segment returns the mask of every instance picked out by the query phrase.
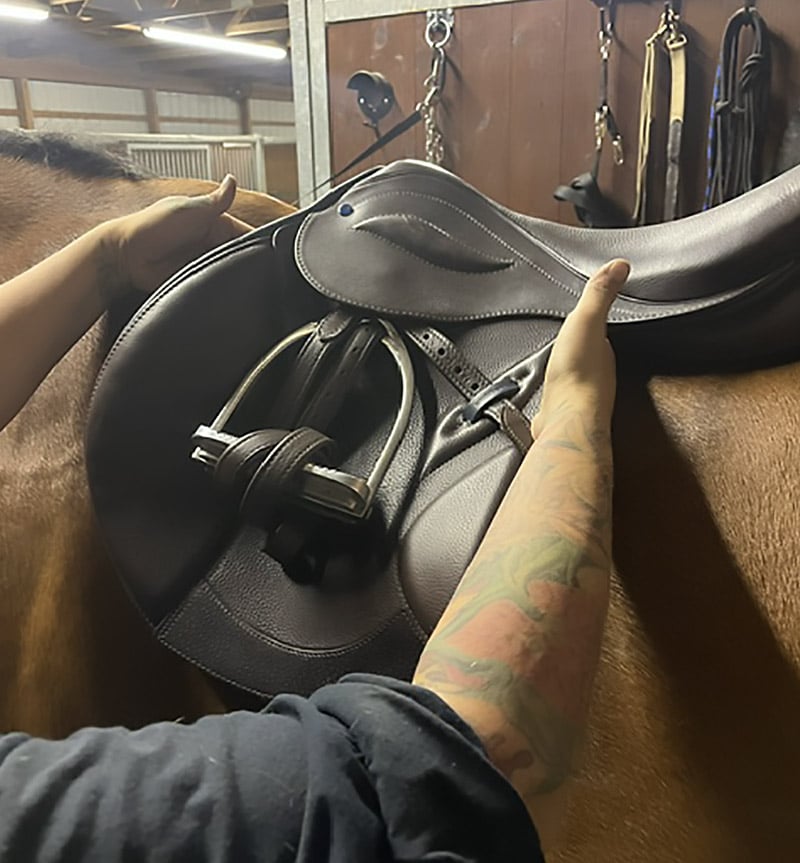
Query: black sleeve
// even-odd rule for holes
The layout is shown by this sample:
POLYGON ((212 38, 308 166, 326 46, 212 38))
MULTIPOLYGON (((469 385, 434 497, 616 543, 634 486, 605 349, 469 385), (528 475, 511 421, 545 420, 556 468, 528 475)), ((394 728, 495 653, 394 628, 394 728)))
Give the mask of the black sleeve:
POLYGON ((307 698, 285 695, 276 697, 263 713, 239 713, 205 718, 190 726, 162 723, 132 732, 121 729, 85 729, 62 741, 47 741, 16 733, 0 737, 0 860, 46 863, 141 861, 170 863, 216 861, 280 863, 377 863, 413 860, 428 863, 534 863, 542 859, 536 832, 519 797, 488 760, 474 733, 437 697, 427 690, 386 678, 352 674, 307 698))

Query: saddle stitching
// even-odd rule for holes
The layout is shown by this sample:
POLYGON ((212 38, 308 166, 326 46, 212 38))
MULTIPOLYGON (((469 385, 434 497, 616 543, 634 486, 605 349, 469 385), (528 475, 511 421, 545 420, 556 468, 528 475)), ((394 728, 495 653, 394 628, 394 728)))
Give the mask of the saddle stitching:
MULTIPOLYGON (((419 262, 435 270, 439 270, 448 273, 452 273, 460 277, 474 278, 479 277, 490 277, 495 274, 488 272, 475 272, 455 270, 439 264, 434 263, 403 246, 400 245, 395 241, 367 229, 371 237, 390 246, 399 252, 406 254, 414 260, 419 262)), ((509 262, 503 262, 502 259, 497 259, 501 262, 506 263, 506 268, 501 272, 507 272, 513 268, 519 268, 521 261, 520 259, 509 262)))
MULTIPOLYGON (((423 225, 444 237, 449 241, 488 262, 510 266, 514 266, 516 262, 507 260, 481 251, 477 251, 467 243, 456 237, 429 220, 418 216, 412 217, 416 223, 423 225)), ((384 235, 376 232, 369 224, 380 218, 408 217, 408 214, 398 213, 387 213, 372 217, 355 226, 350 230, 366 232, 377 238, 382 239, 401 250, 407 251, 424 262, 436 267, 447 269, 411 252, 407 247, 401 246, 384 235)), ((463 275, 480 275, 480 273, 474 273, 464 270, 463 275)), ((454 272, 463 273, 459 270, 454 272)))
MULTIPOLYGON (((539 272, 543 277, 573 296, 580 296, 556 277, 548 273, 526 255, 515 248, 485 224, 467 211, 435 195, 403 190, 379 193, 369 197, 370 201, 388 197, 395 198, 404 196, 417 198, 439 204, 459 214, 488 235, 518 258, 525 261, 532 268, 539 272)), ((549 248, 526 234, 526 239, 546 254, 554 258, 549 248)), ((406 216, 406 213, 398 212, 381 214, 385 216, 406 216)), ((485 199, 493 209, 495 205, 486 197, 485 199)), ((502 212, 496 211, 499 217, 504 218, 502 212)), ((298 235, 303 229, 306 222, 301 225, 298 235)), ((357 225, 349 229, 357 231, 357 225)))
MULTIPOLYGON (((227 243, 208 253, 180 270, 171 277, 144 302, 120 332, 97 373, 90 397, 90 404, 94 401, 94 397, 100 381, 112 357, 116 354, 131 331, 152 309, 158 302, 186 279, 228 255, 230 251, 227 243)), ((247 251, 260 245, 264 237, 259 230, 258 235, 249 240, 236 247, 236 252, 247 251)))
POLYGON ((367 635, 340 648, 300 648, 270 637, 247 622, 238 619, 231 611, 223 599, 208 581, 203 581, 188 596, 175 612, 156 629, 157 634, 167 638, 180 617, 196 599, 199 593, 206 594, 209 600, 240 629, 259 642, 301 658, 331 658, 345 656, 353 651, 372 642, 383 633, 399 618, 404 617, 404 607, 382 623, 380 627, 367 635))

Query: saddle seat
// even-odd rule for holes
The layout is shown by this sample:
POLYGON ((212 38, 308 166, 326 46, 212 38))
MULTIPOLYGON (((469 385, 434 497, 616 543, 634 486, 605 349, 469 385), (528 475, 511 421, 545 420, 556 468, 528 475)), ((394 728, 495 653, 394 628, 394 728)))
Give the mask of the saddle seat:
POLYGON ((795 289, 800 221, 800 168, 709 212, 661 226, 603 231, 567 227, 513 213, 440 168, 407 160, 358 176, 305 209, 217 249, 185 268, 148 300, 121 333, 101 371, 92 401, 87 438, 87 467, 97 515, 117 570, 160 641, 216 676, 256 694, 310 690, 351 670, 363 670, 407 677, 531 442, 529 431, 552 342, 592 272, 613 256, 632 261, 632 277, 611 311, 609 334, 624 358, 655 370, 697 372, 759 365, 799 357, 800 292, 795 289))
MULTIPOLYGON (((567 226, 523 215, 502 207, 444 169, 408 159, 389 166, 356 183, 339 200, 339 209, 352 207, 352 223, 327 217, 326 237, 343 243, 344 232, 372 234, 428 261, 463 273, 492 274, 491 291, 486 291, 483 302, 463 309, 463 287, 438 284, 434 294, 424 285, 407 296, 401 310, 411 314, 451 316, 436 300, 449 300, 449 290, 455 292, 458 316, 499 316, 538 307, 563 306, 563 293, 579 294, 585 280, 605 262, 618 257, 632 261, 632 273, 620 303, 611 312, 611 321, 670 316, 681 311, 680 304, 720 295, 727 297, 774 273, 797 256, 800 221, 800 168, 795 168, 746 195, 706 212, 665 224, 634 228, 594 230, 567 226), (518 286, 518 273, 527 278, 526 266, 548 279, 543 284, 518 286), (646 310, 641 305, 629 306, 624 300, 668 304, 646 310)), ((347 298, 375 305, 389 295, 390 284, 369 285, 363 295, 353 289, 347 298)))

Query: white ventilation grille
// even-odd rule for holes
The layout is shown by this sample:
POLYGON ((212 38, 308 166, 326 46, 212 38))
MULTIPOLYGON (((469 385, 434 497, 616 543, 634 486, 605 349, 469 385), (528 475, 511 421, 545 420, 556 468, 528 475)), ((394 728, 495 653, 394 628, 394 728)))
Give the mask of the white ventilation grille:
POLYGON ((149 143, 132 142, 128 144, 129 155, 135 163, 159 176, 204 179, 208 180, 215 179, 212 170, 211 146, 207 144, 149 143))

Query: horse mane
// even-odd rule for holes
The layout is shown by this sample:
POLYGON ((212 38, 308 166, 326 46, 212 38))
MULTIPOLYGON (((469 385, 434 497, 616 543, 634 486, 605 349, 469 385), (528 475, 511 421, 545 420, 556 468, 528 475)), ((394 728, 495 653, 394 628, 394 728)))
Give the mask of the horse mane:
POLYGON ((114 143, 104 145, 63 133, 16 130, 0 130, 0 157, 6 157, 69 172, 78 177, 91 178, 122 179, 137 181, 152 176, 136 165, 125 155, 115 150, 114 143))

